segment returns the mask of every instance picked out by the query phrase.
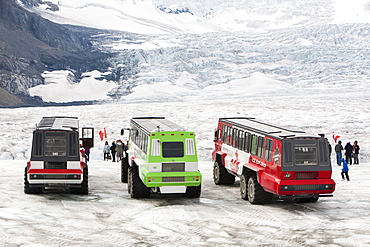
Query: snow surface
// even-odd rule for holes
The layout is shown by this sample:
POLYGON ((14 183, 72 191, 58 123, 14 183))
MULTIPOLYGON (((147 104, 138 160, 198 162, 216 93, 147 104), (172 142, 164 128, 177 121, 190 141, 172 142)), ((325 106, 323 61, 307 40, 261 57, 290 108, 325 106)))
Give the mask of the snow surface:
POLYGON ((370 2, 367 0, 361 0, 349 1, 351 2, 340 0, 336 0, 335 3, 335 13, 333 23, 339 24, 348 23, 370 23, 370 2))
POLYGON ((200 169, 203 175, 202 196, 198 199, 187 199, 180 196, 153 196, 148 199, 131 199, 127 191, 127 185, 120 182, 119 164, 94 160, 89 165, 89 195, 82 196, 59 192, 52 192, 41 195, 23 195, 23 174, 25 161, 0 161, 0 171, 2 175, 0 210, 0 246, 97 246, 226 246, 280 246, 293 247, 310 246, 349 247, 366 246, 370 245, 369 228, 369 213, 370 201, 368 163, 350 167, 351 182, 340 181, 340 167, 333 167, 333 177, 338 184, 333 198, 320 198, 318 202, 301 204, 277 201, 267 205, 252 205, 240 198, 238 181, 232 186, 216 186, 212 180, 212 162, 200 162, 200 169))
MULTIPOLYGON (((368 124, 370 95, 368 88, 362 85, 339 85, 335 88, 316 87, 307 89, 277 87, 273 90, 245 92, 230 91, 218 85, 223 94, 210 95, 208 99, 190 95, 169 103, 165 97, 159 102, 129 100, 117 103, 83 106, 5 109, 0 109, 1 118, 0 129, 0 171, 2 175, 0 209, 0 242, 6 246, 193 246, 370 246, 369 228, 370 186, 369 164, 370 128, 368 124), (320 198, 318 202, 301 204, 277 201, 267 205, 252 205, 240 198, 238 181, 232 186, 217 186, 213 184, 211 154, 213 146, 213 133, 219 117, 228 117, 249 116, 291 128, 304 130, 311 134, 326 133, 333 146, 332 131, 341 136, 340 140, 344 142, 357 140, 361 148, 360 165, 350 166, 350 182, 340 181, 340 167, 333 165, 333 177, 337 184, 333 198, 320 198), (106 128, 109 141, 128 138, 120 135, 120 128, 129 126, 129 119, 134 116, 164 116, 196 133, 201 171, 203 175, 202 194, 199 199, 187 199, 180 196, 156 196, 141 200, 131 199, 127 192, 127 185, 120 182, 120 164, 103 160, 102 148, 105 140, 99 141, 98 132, 106 128), (41 195, 24 195, 23 190, 24 169, 29 156, 33 129, 43 116, 57 116, 77 116, 80 120, 80 127, 89 126, 95 127, 95 146, 91 152, 92 160, 89 164, 89 195, 82 196, 59 192, 51 192, 41 195)), ((270 86, 271 79, 265 78, 267 90, 270 86)))

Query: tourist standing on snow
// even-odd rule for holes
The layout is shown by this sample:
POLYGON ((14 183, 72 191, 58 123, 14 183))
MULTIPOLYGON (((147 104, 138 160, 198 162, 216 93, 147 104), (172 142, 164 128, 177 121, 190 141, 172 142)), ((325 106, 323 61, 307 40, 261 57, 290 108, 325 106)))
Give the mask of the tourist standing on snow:
POLYGON ((358 159, 360 147, 359 148, 358 143, 359 142, 355 141, 353 146, 354 154, 354 163, 352 164, 357 164, 358 166, 359 162, 359 157, 358 159))
POLYGON ((110 147, 108 143, 108 141, 106 141, 103 149, 104 156, 104 160, 109 160, 110 147))
POLYGON ((335 148, 337 163, 338 166, 342 165, 341 164, 342 154, 343 146, 341 145, 341 141, 338 141, 338 144, 336 144, 335 148))
POLYGON ((345 178, 346 176, 347 181, 350 181, 348 173, 349 170, 348 165, 344 158, 342 158, 341 161, 343 164, 342 172, 341 173, 342 179, 344 182, 345 178))
POLYGON ((346 146, 344 147, 345 151, 345 155, 347 164, 349 163, 349 165, 352 165, 352 160, 353 150, 353 146, 349 143, 351 142, 347 142, 346 146))
POLYGON ((89 147, 85 147, 84 151, 86 162, 90 161, 89 160, 90 154, 90 148, 89 147))
POLYGON ((127 154, 129 142, 127 141, 125 145, 124 143, 124 158, 128 158, 128 152, 127 154))
POLYGON ((116 148, 116 143, 113 141, 111 146, 110 149, 111 150, 112 162, 115 162, 116 148))
POLYGON ((117 161, 118 163, 121 159, 122 161, 123 155, 124 145, 121 140, 117 140, 116 148, 117 154, 117 161))

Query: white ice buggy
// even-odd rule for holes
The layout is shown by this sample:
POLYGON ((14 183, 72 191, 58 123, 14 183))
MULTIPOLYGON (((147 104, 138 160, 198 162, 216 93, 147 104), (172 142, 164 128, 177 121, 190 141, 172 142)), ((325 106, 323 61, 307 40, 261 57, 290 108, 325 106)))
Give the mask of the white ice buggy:
POLYGON ((41 193, 48 188, 60 188, 69 189, 71 193, 82 194, 88 194, 88 167, 84 156, 83 149, 80 150, 80 140, 82 140, 81 148, 91 148, 93 145, 93 128, 82 128, 82 138, 79 140, 79 129, 78 118, 74 117, 44 117, 36 127, 33 134, 31 157, 25 169, 24 180, 24 192, 27 194, 37 194, 41 193))

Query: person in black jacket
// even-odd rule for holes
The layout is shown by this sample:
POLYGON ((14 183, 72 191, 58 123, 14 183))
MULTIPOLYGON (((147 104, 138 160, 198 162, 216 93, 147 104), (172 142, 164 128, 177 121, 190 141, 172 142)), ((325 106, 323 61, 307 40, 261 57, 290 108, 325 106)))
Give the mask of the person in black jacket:
POLYGON ((116 143, 113 141, 111 146, 110 149, 111 150, 112 162, 115 162, 116 148, 116 143))
POLYGON ((357 141, 355 141, 353 146, 354 156, 354 164, 358 164, 357 165, 359 164, 359 160, 358 155, 359 157, 359 152, 360 148, 357 141))
POLYGON ((334 150, 335 148, 336 155, 336 159, 338 167, 339 166, 341 166, 342 153, 343 147, 341 144, 343 142, 339 141, 338 140, 338 144, 336 144, 334 150))
POLYGON ((346 146, 344 147, 345 151, 345 155, 347 164, 352 165, 352 160, 353 150, 353 146, 349 143, 351 142, 347 142, 346 146))

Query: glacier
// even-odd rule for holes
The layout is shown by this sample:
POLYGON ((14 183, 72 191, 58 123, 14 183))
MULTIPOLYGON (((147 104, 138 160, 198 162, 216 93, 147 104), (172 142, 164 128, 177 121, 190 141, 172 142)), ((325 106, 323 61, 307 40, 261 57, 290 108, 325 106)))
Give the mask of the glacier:
MULTIPOLYGON (((109 60, 111 68, 99 68, 101 75, 96 77, 96 83, 101 85, 101 77, 110 85, 114 82, 117 87, 105 91, 101 99, 107 100, 107 94, 111 100, 130 100, 129 96, 142 85, 159 86, 154 100, 158 100, 161 89, 170 85, 174 91, 174 101, 189 94, 207 98, 207 92, 203 90, 212 85, 227 83, 237 80, 244 80, 246 88, 256 72, 283 83, 287 83, 292 87, 307 88, 316 86, 334 88, 339 84, 350 86, 369 82, 369 12, 370 8, 366 1, 359 0, 352 4, 347 4, 342 1, 306 1, 274 0, 264 2, 256 1, 219 1, 215 0, 199 1, 138 0, 104 1, 86 0, 82 1, 61 0, 52 2, 60 7, 58 11, 51 11, 45 3, 31 9, 49 19, 64 24, 70 24, 101 28, 100 34, 88 37, 97 50, 116 54, 109 60)), ((48 101, 54 101, 48 96, 53 87, 44 85, 42 90, 37 90, 37 95, 48 101)), ((68 102, 70 93, 66 94, 66 98, 59 97, 59 102, 68 102)), ((167 99, 167 90, 163 90, 162 97, 167 99)))

